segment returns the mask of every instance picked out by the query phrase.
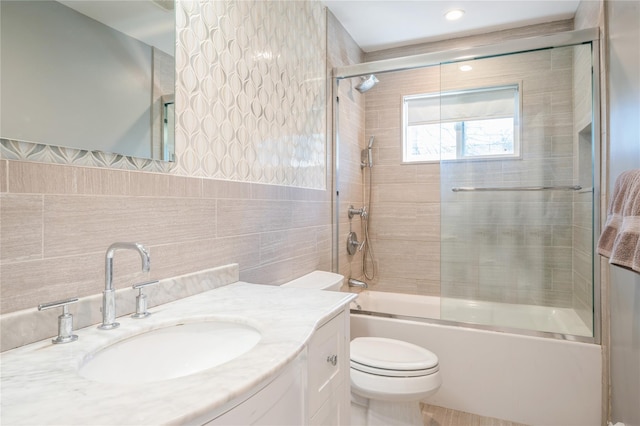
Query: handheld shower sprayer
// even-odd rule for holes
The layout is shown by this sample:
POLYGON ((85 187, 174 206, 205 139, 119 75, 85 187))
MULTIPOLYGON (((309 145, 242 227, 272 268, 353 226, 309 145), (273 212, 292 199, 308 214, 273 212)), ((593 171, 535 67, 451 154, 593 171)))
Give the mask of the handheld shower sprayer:
POLYGON ((372 147, 374 143, 375 138, 376 137, 372 135, 369 140, 368 146, 367 148, 362 150, 361 153, 361 169, 367 167, 371 168, 373 166, 373 162, 372 147))

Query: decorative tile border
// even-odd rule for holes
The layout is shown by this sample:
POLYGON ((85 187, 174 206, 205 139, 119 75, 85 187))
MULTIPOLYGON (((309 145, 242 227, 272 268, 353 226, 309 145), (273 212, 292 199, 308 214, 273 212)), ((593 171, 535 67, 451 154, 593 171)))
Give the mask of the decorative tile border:
POLYGON ((154 172, 169 172, 175 167, 175 163, 171 163, 155 160, 132 157, 119 154, 106 153, 101 151, 92 151, 55 146, 38 143, 19 141, 0 138, 0 159, 29 161, 58 164, 93 167, 98 167, 131 170, 140 170, 154 172))

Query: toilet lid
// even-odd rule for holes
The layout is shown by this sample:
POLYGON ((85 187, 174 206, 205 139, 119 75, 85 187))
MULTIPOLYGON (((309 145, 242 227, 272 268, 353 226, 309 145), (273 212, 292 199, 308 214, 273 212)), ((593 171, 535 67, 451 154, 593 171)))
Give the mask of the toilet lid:
POLYGON ((405 371, 412 370, 422 370, 431 369, 438 366, 438 359, 436 355, 426 349, 410 343, 393 339, 370 337, 360 337, 352 340, 350 344, 351 360, 359 364, 381 369, 405 371))

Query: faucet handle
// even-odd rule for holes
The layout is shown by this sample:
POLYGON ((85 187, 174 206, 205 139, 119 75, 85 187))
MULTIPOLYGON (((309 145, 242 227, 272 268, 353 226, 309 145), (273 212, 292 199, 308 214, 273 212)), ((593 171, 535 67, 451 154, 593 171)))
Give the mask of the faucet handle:
POLYGON ((140 319, 152 315, 147 310, 147 296, 144 294, 142 292, 145 287, 158 284, 160 282, 157 280, 140 283, 132 285, 132 288, 139 290, 139 294, 136 297, 136 312, 130 316, 133 318, 140 319))
POLYGON ((68 299, 41 304, 37 307, 39 311, 50 309, 58 307, 62 307, 63 312, 58 317, 58 336, 51 341, 55 344, 74 342, 78 339, 77 335, 73 334, 73 316, 68 313, 68 305, 78 302, 79 298, 72 298, 68 299))

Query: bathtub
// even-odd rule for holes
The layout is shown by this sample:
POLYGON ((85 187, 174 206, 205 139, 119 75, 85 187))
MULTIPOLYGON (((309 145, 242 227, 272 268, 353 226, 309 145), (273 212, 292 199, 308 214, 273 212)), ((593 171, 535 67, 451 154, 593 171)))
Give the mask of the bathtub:
POLYGON ((494 328, 511 329, 538 331, 563 335, 592 337, 592 332, 573 309, 519 304, 511 304, 450 298, 444 298, 420 295, 409 295, 387 292, 364 291, 359 294, 358 304, 362 306, 362 310, 395 315, 429 319, 444 319, 449 321, 470 324, 481 324, 488 325, 494 328))
MULTIPOLYGON (((438 323, 440 299, 436 297, 407 295, 369 291, 362 291, 351 307, 351 337, 371 336, 401 339, 427 348, 438 356, 444 383, 438 393, 424 401, 431 404, 490 417, 533 425, 584 426, 601 424, 602 390, 601 386, 602 366, 601 346, 595 344, 502 332, 438 323), (387 313, 387 316, 377 316, 377 312, 387 313), (432 320, 410 317, 424 317, 428 315, 432 320), (402 318, 388 317, 395 313, 402 318)), ((549 311, 546 317, 538 320, 548 321, 549 311)), ((447 300, 444 306, 449 306, 451 301, 447 300)), ((523 319, 531 315, 525 314, 523 319)))

